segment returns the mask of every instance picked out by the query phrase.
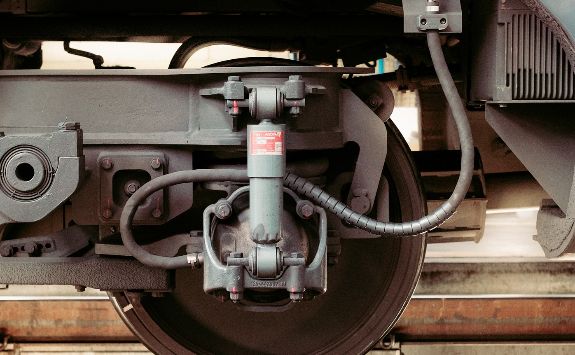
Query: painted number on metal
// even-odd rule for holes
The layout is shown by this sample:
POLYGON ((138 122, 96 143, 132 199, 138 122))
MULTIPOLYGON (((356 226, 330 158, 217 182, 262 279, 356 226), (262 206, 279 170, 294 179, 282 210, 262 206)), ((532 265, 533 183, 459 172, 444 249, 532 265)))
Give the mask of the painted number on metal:
POLYGON ((251 134, 250 141, 251 145, 250 152, 251 155, 283 155, 284 135, 282 131, 252 131, 251 134))

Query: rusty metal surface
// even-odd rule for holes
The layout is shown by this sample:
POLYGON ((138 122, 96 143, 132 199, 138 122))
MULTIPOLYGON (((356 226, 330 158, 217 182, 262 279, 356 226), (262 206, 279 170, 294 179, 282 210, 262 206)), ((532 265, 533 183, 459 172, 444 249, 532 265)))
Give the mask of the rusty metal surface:
POLYGON ((527 340, 555 340, 572 339, 575 335, 575 298, 532 298, 518 299, 508 298, 506 299, 413 299, 394 330, 397 337, 401 339, 422 340, 527 340))
POLYGON ((0 301, 0 331, 11 336, 12 340, 19 342, 32 341, 37 342, 48 341, 52 342, 89 341, 95 342, 102 341, 132 341, 136 339, 117 314, 108 300, 102 301, 0 301))
MULTIPOLYGON (((393 331, 400 340, 420 341, 425 340, 543 340, 566 340, 575 338, 575 298, 514 298, 487 299, 413 299, 393 331)), ((136 339, 115 312, 110 302, 102 300, 96 301, 0 301, 0 329, 3 333, 11 335, 15 342, 85 342, 135 341, 136 339)))

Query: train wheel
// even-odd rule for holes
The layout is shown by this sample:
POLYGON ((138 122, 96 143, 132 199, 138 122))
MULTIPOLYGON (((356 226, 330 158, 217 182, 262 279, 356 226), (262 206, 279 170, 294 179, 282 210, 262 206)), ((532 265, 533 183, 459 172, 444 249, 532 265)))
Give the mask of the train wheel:
MULTIPOLYGON (((160 299, 144 293, 122 292, 111 293, 110 297, 120 315, 141 341, 153 351, 160 354, 209 353, 226 354, 246 354, 250 353, 285 354, 336 353, 349 354, 366 352, 393 326, 408 302, 418 280, 425 252, 425 237, 418 236, 405 238, 385 238, 362 240, 342 240, 342 253, 336 265, 328 267, 328 292, 314 300, 298 304, 286 311, 274 313, 258 313, 241 310, 230 302, 222 303, 202 291, 202 270, 179 269, 175 273, 176 289, 160 299)), ((410 155, 409 149, 395 126, 388 121, 388 151, 385 170, 385 175, 390 185, 390 213, 392 221, 406 221, 415 219, 425 214, 426 210, 417 172, 410 155)))

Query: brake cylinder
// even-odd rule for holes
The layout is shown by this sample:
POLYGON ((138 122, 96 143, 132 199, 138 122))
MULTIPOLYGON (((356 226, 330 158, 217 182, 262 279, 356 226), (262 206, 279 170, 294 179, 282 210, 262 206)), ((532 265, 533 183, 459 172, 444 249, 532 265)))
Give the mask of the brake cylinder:
POLYGON ((259 244, 270 244, 278 242, 281 238, 281 215, 283 208, 283 178, 285 174, 285 125, 273 123, 270 119, 264 119, 259 125, 248 125, 248 175, 250 179, 250 226, 252 240, 259 244))

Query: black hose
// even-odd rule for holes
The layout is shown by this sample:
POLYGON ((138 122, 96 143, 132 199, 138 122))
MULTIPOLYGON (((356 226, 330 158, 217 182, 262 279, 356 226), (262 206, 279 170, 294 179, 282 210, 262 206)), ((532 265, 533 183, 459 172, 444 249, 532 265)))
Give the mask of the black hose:
POLYGON ((437 227, 454 214, 457 208, 465 197, 472 179, 474 164, 474 148, 471 131, 465 110, 444 58, 438 32, 431 31, 427 33, 427 41, 434 67, 447 100, 457 127, 461 148, 461 170, 459 178, 452 194, 439 208, 429 215, 412 222, 396 223, 381 222, 355 212, 350 208, 303 178, 288 173, 285 178, 284 185, 312 200, 345 221, 357 227, 375 234, 386 236, 407 236, 425 233, 437 227))
POLYGON ((245 182, 249 181, 246 170, 224 169, 199 169, 175 172, 161 176, 150 181, 137 190, 128 200, 123 209, 120 220, 120 227, 121 237, 124 245, 135 258, 144 264, 152 267, 156 267, 164 269, 173 269, 185 267, 191 267, 197 261, 190 259, 187 255, 172 257, 166 257, 152 254, 147 251, 136 243, 132 231, 132 225, 133 219, 139 205, 143 203, 147 197, 157 191, 167 187, 184 183, 218 181, 240 181, 245 182))
POLYGON ((190 37, 180 45, 171 60, 169 65, 169 69, 180 69, 185 67, 185 65, 191 57, 201 49, 213 45, 230 45, 258 50, 279 51, 283 51, 288 50, 291 46, 286 41, 285 43, 278 39, 265 41, 259 40, 255 40, 248 38, 227 38, 205 37, 190 37))

